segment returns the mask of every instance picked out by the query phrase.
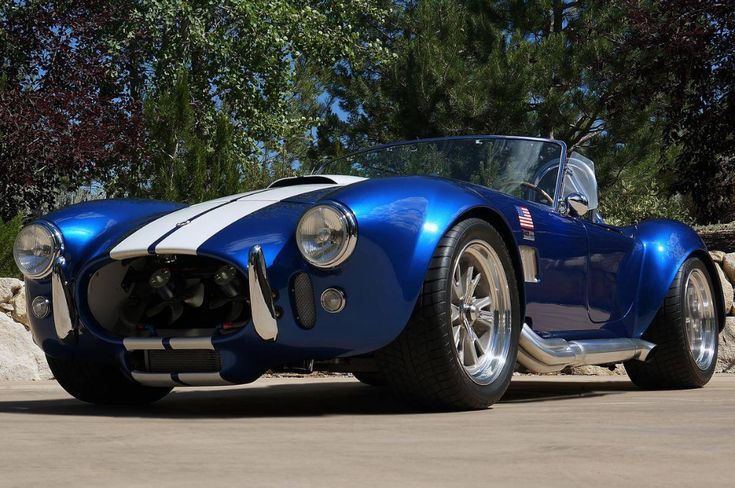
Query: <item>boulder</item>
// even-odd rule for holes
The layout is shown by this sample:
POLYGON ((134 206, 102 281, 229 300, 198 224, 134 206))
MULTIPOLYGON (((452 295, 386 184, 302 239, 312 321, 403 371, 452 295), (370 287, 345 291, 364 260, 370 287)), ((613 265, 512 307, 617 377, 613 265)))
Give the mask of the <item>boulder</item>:
POLYGON ((30 328, 30 324, 27 313, 25 287, 22 287, 12 300, 13 309, 11 313, 12 318, 17 322, 22 324, 28 329, 30 328))
POLYGON ((719 349, 716 370, 716 372, 728 372, 735 373, 735 317, 727 317, 726 319, 725 326, 719 338, 719 349))
POLYGON ((0 303, 9 303, 19 290, 23 287, 24 283, 20 280, 16 278, 0 278, 0 303))
POLYGON ((625 375, 626 373, 623 364, 617 364, 613 370, 605 366, 591 366, 593 365, 568 367, 564 369, 561 373, 566 374, 588 376, 610 376, 625 375))
POLYGON ((733 306, 733 292, 734 294, 733 286, 728 279, 721 267, 717 265, 717 268, 722 287, 723 297, 724 295, 725 309, 726 313, 730 313, 733 306))
POLYGON ((715 263, 722 263, 723 260, 725 256, 725 252, 721 251, 710 251, 709 253, 712 259, 715 263))
POLYGON ((14 321, 4 313, 0 313, 0 380, 39 380, 52 379, 52 375, 48 367, 45 356, 39 347, 34 344, 30 333, 20 324, 14 321))
POLYGON ((724 272, 728 279, 731 283, 735 283, 735 253, 729 253, 724 256, 722 263, 722 267, 724 272))

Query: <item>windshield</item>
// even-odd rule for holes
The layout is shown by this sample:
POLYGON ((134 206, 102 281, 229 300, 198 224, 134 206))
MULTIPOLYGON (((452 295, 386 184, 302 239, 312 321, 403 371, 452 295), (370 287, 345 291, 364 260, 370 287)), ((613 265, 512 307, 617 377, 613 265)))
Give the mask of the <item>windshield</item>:
POLYGON ((434 139, 399 143, 375 148, 332 161, 321 168, 320 173, 352 175, 370 178, 406 175, 427 175, 445 177, 477 184, 534 202, 553 205, 559 163, 562 157, 563 145, 557 142, 540 140, 492 136, 434 139))

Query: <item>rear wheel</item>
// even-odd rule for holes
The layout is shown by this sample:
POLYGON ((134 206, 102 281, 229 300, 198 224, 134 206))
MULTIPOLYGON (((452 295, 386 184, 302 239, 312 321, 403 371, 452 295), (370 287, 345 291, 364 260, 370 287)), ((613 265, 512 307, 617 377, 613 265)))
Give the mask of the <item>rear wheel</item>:
POLYGON ((377 354, 379 364, 389 385, 398 396, 428 408, 460 410, 485 408, 498 401, 505 392, 511 379, 516 359, 521 324, 519 295, 511 258, 502 238, 494 227, 481 219, 468 219, 457 224, 441 240, 432 259, 421 293, 411 319, 398 339, 377 354))
POLYGON ((639 387, 652 389, 659 388, 691 388, 704 386, 711 378, 715 370, 718 347, 718 321, 711 276, 703 262, 695 257, 687 260, 679 270, 658 313, 642 338, 657 344, 646 362, 632 361, 625 363, 626 370, 631 380, 639 387))
POLYGON ((116 367, 111 365, 64 359, 58 359, 47 356, 49 366, 59 384, 70 394, 79 400, 89 403, 111 405, 138 405, 151 403, 160 400, 170 392, 171 388, 150 387, 141 385, 128 378, 116 367))

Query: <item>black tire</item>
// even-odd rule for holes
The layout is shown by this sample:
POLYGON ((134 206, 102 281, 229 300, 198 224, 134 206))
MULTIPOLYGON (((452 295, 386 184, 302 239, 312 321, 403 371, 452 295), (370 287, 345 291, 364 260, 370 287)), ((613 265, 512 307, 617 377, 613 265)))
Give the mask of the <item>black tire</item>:
POLYGON ((483 409, 498 401, 506 391, 511 379, 516 361, 519 337, 521 329, 520 302, 515 272, 509 252, 501 236, 495 228, 483 220, 471 218, 457 224, 445 234, 437 246, 411 319, 399 337, 392 343, 377 353, 376 358, 387 382, 396 396, 404 400, 432 410, 458 410, 483 409), (512 307, 510 348, 506 361, 495 380, 483 386, 473 381, 460 363, 451 328, 450 291, 453 265, 464 246, 472 240, 483 240, 496 252, 502 263, 509 286, 512 307))
POLYGON ((704 369, 700 368, 690 352, 689 341, 685 323, 685 286, 687 278, 694 269, 700 269, 705 275, 713 298, 715 293, 710 274, 705 265, 699 258, 691 257, 681 266, 655 318, 642 338, 656 345, 646 362, 636 361, 629 361, 623 364, 632 382, 641 388, 648 389, 670 389, 703 387, 711 378, 716 366, 718 341, 715 336, 713 358, 710 365, 704 369))
POLYGON ((385 376, 379 372, 352 372, 353 376, 359 381, 364 384, 372 386, 386 386, 386 381, 385 376))
POLYGON ((159 400, 166 396, 173 388, 153 387, 143 386, 126 377, 118 368, 110 365, 63 359, 58 359, 47 356, 47 360, 51 370, 59 384, 71 395, 77 399, 85 402, 102 405, 139 405, 148 404, 159 400))

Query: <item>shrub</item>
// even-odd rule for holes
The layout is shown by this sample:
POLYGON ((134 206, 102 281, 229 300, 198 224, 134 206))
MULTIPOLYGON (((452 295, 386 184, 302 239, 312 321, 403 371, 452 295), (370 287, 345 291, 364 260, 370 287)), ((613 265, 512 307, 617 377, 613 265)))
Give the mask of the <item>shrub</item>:
POLYGON ((19 215, 4 223, 0 218, 0 277, 12 277, 23 278, 15 264, 12 252, 14 241, 23 224, 23 217, 19 215))

